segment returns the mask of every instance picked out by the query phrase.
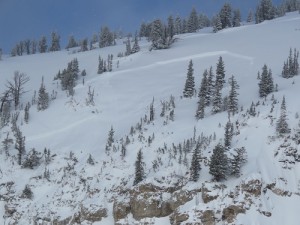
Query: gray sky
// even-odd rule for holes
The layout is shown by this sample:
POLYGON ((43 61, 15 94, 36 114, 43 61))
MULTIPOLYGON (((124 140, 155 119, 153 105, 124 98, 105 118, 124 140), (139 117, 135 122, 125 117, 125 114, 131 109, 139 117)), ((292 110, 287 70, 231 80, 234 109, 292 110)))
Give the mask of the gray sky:
MULTIPOLYGON (((4 48, 5 52, 10 52, 11 48, 18 42, 27 38, 39 40, 42 35, 46 35, 49 39, 51 31, 57 31, 61 36, 62 46, 65 46, 68 37, 72 34, 77 38, 91 37, 93 33, 98 33, 101 26, 107 25, 113 29, 120 29, 125 32, 138 30, 142 21, 150 21, 156 18, 166 19, 169 14, 175 15, 188 16, 192 8, 195 7, 198 13, 202 12, 210 16, 218 12, 225 2, 230 2, 234 8, 239 8, 244 19, 247 15, 250 8, 254 11, 259 0, 0 0, 0 48, 4 48)), ((274 0, 274 2, 280 2, 280 0, 274 0)))

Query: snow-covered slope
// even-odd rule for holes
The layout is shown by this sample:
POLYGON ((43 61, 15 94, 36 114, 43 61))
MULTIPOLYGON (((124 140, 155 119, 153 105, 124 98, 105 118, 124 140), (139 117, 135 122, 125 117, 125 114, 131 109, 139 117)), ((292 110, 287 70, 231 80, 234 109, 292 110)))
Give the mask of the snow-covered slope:
MULTIPOLYGON (((104 210, 103 219, 92 224, 114 224, 113 205, 132 198, 136 156, 138 151, 142 149, 145 165, 146 177, 142 184, 151 184, 162 189, 160 193, 162 202, 171 198, 173 192, 164 191, 169 187, 193 193, 191 199, 178 207, 176 212, 189 215, 187 222, 197 222, 205 210, 212 210, 217 224, 224 224, 222 217, 225 208, 231 205, 240 205, 246 211, 237 216, 235 224, 283 224, 296 225, 300 203, 300 162, 284 164, 282 158, 287 157, 284 151, 290 146, 300 155, 299 146, 292 139, 299 128, 299 119, 295 115, 300 112, 300 104, 297 98, 300 86, 300 78, 285 79, 281 77, 282 66, 288 55, 290 47, 300 49, 300 14, 292 13, 284 17, 254 25, 248 25, 236 28, 226 29, 215 34, 208 30, 202 30, 197 33, 180 35, 169 50, 148 51, 150 45, 144 40, 140 42, 141 52, 117 59, 117 53, 126 51, 121 39, 116 46, 76 53, 66 51, 18 57, 5 57, 0 63, 0 91, 4 93, 6 81, 11 79, 15 71, 25 72, 31 79, 24 87, 27 91, 22 98, 23 105, 31 101, 34 91, 38 91, 43 76, 47 92, 57 91, 57 98, 51 102, 47 110, 38 112, 34 104, 30 109, 30 118, 28 124, 23 121, 24 110, 21 110, 18 123, 25 139, 27 153, 33 148, 44 154, 44 148, 50 149, 52 157, 50 164, 43 163, 33 170, 19 167, 16 158, 17 152, 11 144, 8 157, 2 148, 0 158, 0 221, 4 224, 35 224, 42 224, 41 220, 60 221, 78 217, 78 212, 104 210), (232 123, 238 121, 239 126, 237 134, 233 138, 232 148, 245 147, 248 155, 248 162, 243 166, 241 178, 230 177, 222 182, 211 182, 212 177, 208 172, 208 160, 214 147, 224 139, 224 127, 228 120, 228 114, 224 112, 212 115, 207 107, 205 119, 197 121, 195 117, 198 98, 181 98, 189 60, 193 60, 196 89, 199 89, 203 71, 211 66, 215 70, 219 55, 225 61, 226 80, 233 74, 236 78, 239 85, 239 106, 244 109, 231 118, 232 123), (180 153, 174 153, 174 147, 195 136, 206 140, 202 153, 200 178, 198 182, 188 181, 192 152, 187 152, 184 164, 180 161, 180 153), (58 71, 65 68, 74 57, 78 59, 80 69, 88 72, 83 83, 80 77, 75 88, 75 95, 71 97, 61 90, 60 82, 52 80, 58 71), (265 63, 272 69, 274 81, 278 86, 278 91, 273 93, 276 105, 270 95, 265 99, 259 99, 257 74, 265 63), (280 103, 284 95, 286 99, 288 122, 292 131, 289 137, 278 138, 275 129, 280 113, 280 103), (98 55, 105 59, 109 53, 114 55, 113 71, 97 75, 98 55), (160 116, 161 108, 161 101, 169 101, 171 95, 175 97, 174 121, 160 116), (105 151, 109 129, 114 128, 115 147, 108 156, 105 151), (200 197, 205 185, 217 198, 207 203, 200 197), (26 184, 30 186, 34 195, 32 200, 21 198, 22 192, 26 184), (94 105, 87 105, 86 100, 89 87, 95 90, 94 105), (246 192, 252 181, 257 182, 255 187, 262 192, 258 195, 250 195, 251 191, 246 192), (155 121, 144 120, 146 114, 149 120, 149 109, 154 98, 155 121), (252 102, 257 103, 257 115, 253 117, 246 113, 252 102), (121 146, 127 135, 130 142, 126 147, 126 156, 121 158, 121 146), (86 162, 90 153, 96 164, 92 166, 86 162), (50 176, 48 180, 43 178, 45 170, 49 170, 50 176), (152 169, 155 161, 159 164, 158 169, 152 169), (154 139, 149 145, 148 140, 154 135, 154 139), (223 188, 217 188, 221 184, 225 184, 223 188), (135 132, 130 134, 131 126, 135 132), (270 112, 273 104, 275 108, 270 112)), ((149 221, 153 224, 171 224, 168 215, 160 218, 141 219, 145 222, 149 221)), ((10 125, 2 128, 0 134, 1 142, 8 136, 14 139, 10 125)), ((132 210, 123 221, 133 225, 132 210)), ((228 95, 229 87, 226 82, 222 96, 228 95)), ((86 219, 82 224, 89 224, 86 219)))

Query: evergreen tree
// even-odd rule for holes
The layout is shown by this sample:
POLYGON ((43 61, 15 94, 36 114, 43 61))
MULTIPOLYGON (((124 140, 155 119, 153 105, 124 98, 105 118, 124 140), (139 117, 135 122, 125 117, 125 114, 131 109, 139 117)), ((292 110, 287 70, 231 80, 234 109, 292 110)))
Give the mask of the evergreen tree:
POLYGON ((229 149, 231 145, 233 134, 233 125, 230 121, 230 120, 226 123, 225 127, 225 131, 224 144, 225 149, 229 149))
POLYGON ((285 97, 284 96, 281 104, 281 109, 280 116, 277 122, 276 126, 276 130, 280 136, 281 135, 282 135, 290 133, 290 130, 287 122, 286 107, 285 97))
POLYGON ((37 43, 34 39, 31 43, 31 52, 32 54, 36 54, 37 48, 37 43))
POLYGON ((232 76, 229 80, 230 88, 230 90, 228 100, 228 112, 232 113, 233 115, 237 113, 238 113, 238 100, 237 95, 238 97, 237 89, 239 89, 239 87, 236 80, 235 79, 233 75, 232 76))
POLYGON ((192 60, 190 60, 188 67, 187 77, 185 85, 183 92, 183 96, 186 98, 190 98, 194 95, 195 89, 195 85, 193 73, 194 73, 193 64, 192 60))
POLYGON ((66 49, 77 47, 78 45, 73 35, 72 34, 69 38, 69 39, 66 49))
POLYGON ((207 16, 207 15, 201 13, 198 18, 199 22, 199 28, 201 29, 205 27, 209 27, 211 25, 210 20, 207 16))
POLYGON ((216 72, 216 76, 215 87, 217 87, 218 86, 221 91, 225 82, 225 67, 224 62, 222 58, 222 56, 220 56, 217 64, 216 72))
POLYGON ((0 111, 0 115, 1 115, 0 117, 1 121, 0 128, 8 125, 10 121, 10 117, 11 115, 10 110, 11 106, 10 108, 10 102, 8 101, 4 101, 2 104, 2 111, 0 111))
POLYGON ((207 80, 207 91, 206 102, 208 106, 211 103, 213 94, 214 92, 214 76, 213 69, 214 68, 210 67, 207 80))
POLYGON ((256 9, 256 13, 255 15, 256 19, 256 23, 260 23, 266 20, 270 20, 275 18, 275 8, 272 3, 272 0, 261 0, 259 4, 256 9))
POLYGON ((21 197, 28 199, 32 199, 33 197, 33 193, 29 185, 26 185, 22 193, 22 196, 21 197))
POLYGON ((126 42, 126 50, 125 55, 127 56, 131 54, 131 44, 129 36, 126 42))
POLYGON ((131 50, 131 54, 132 54, 136 53, 140 51, 140 46, 139 46, 137 33, 136 33, 134 41, 134 44, 131 50))
POLYGON ((14 130, 15 139, 16 137, 15 144, 15 148, 18 152, 18 165, 21 165, 22 163, 23 156, 25 153, 25 136, 23 136, 21 131, 20 131, 19 127, 16 127, 15 132, 14 130))
POLYGON ((200 143, 197 143, 196 147, 195 148, 193 153, 192 158, 190 169, 190 180, 196 182, 198 181, 200 174, 201 167, 200 162, 200 156, 201 158, 200 151, 200 143))
POLYGON ((33 169, 38 166, 40 165, 40 161, 41 157, 40 158, 40 153, 38 152, 33 148, 27 155, 22 164, 22 168, 26 168, 33 169))
POLYGON ((214 16, 212 20, 213 28, 213 32, 216 33, 221 30, 222 30, 222 24, 219 14, 217 15, 215 17, 214 16))
POLYGON ((198 104, 198 108, 196 112, 196 117, 197 119, 201 119, 204 118, 204 112, 205 106, 209 104, 209 100, 207 99, 208 93, 207 94, 208 82, 207 78, 208 74, 208 72, 206 69, 203 74, 203 76, 199 92, 198 96, 199 98, 198 104))
POLYGON ((52 39, 51 45, 49 49, 50 52, 55 51, 59 51, 60 49, 60 37, 56 32, 52 32, 51 37, 51 41, 52 39))
POLYGON ((199 120, 199 119, 203 119, 205 115, 205 102, 204 98, 200 98, 198 102, 198 106, 195 117, 199 120))
POLYGON ((282 77, 286 78, 290 78, 296 75, 298 75, 299 71, 299 64, 298 60, 299 56, 299 50, 298 52, 295 48, 294 50, 294 54, 291 47, 290 50, 289 56, 286 62, 284 62, 283 70, 282 73, 282 77))
POLYGON ((38 96, 37 107, 38 111, 42 111, 48 108, 49 104, 49 95, 46 91, 46 89, 44 84, 44 80, 42 77, 42 81, 39 91, 38 96))
POLYGON ((248 14, 247 21, 249 23, 253 22, 253 13, 251 9, 248 14))
POLYGON ((233 158, 230 160, 231 164, 231 175, 235 176, 236 177, 240 177, 241 173, 241 169, 242 165, 246 163, 247 161, 247 153, 245 148, 243 147, 239 148, 234 149, 235 153, 233 154, 233 158))
POLYGON ((29 119, 29 115, 30 103, 28 102, 25 107, 24 110, 24 119, 25 123, 28 123, 29 119))
POLYGON ((177 15, 175 21, 174 27, 175 31, 175 34, 180 34, 182 31, 182 24, 181 19, 179 15, 177 15))
POLYGON ((232 26, 235 27, 239 27, 241 22, 241 14, 239 9, 237 9, 233 11, 232 26))
POLYGON ((222 111, 222 99, 221 90, 219 86, 215 86, 214 91, 214 93, 212 101, 212 113, 214 114, 218 113, 222 111))
POLYGON ((222 26, 222 29, 229 27, 233 26, 232 25, 231 20, 232 22, 232 12, 231 5, 229 3, 225 3, 222 8, 219 14, 222 26))
POLYGON ((85 52, 83 51, 88 51, 88 39, 86 38, 82 40, 80 44, 80 51, 85 52))
POLYGON ((93 158, 91 154, 89 154, 89 156, 87 160, 87 163, 91 165, 94 165, 95 163, 93 158))
POLYGON ((105 149, 107 155, 109 155, 110 152, 113 144, 114 142, 114 130, 112 126, 109 132, 107 141, 105 149))
POLYGON ((187 31, 190 33, 196 32, 199 28, 199 23, 198 16, 197 12, 195 8, 193 8, 190 14, 187 24, 188 28, 187 26, 187 31))
POLYGON ((137 155, 137 159, 135 163, 135 176, 133 185, 136 185, 141 182, 145 178, 144 165, 142 152, 143 151, 139 150, 137 155))
POLYGON ((98 61, 98 69, 97 73, 100 74, 102 74, 104 71, 104 63, 103 59, 99 56, 98 61))
POLYGON ((225 153, 224 147, 220 144, 219 144, 213 149, 213 153, 210 159, 209 172, 214 178, 216 181, 220 181, 224 179, 226 179, 228 170, 228 159, 225 153))
POLYGON ((154 112, 155 114, 154 107, 154 97, 153 100, 151 104, 150 105, 150 119, 148 120, 153 121, 154 121, 154 112))
POLYGON ((170 36, 172 39, 175 33, 175 30, 173 17, 171 14, 168 18, 168 24, 167 29, 169 38, 170 36))
POLYGON ((101 48, 109 46, 112 46, 114 43, 114 36, 113 34, 107 26, 105 26, 101 28, 99 42, 99 47, 101 48))
POLYGON ((266 96, 274 91, 274 85, 272 75, 272 73, 270 69, 268 71, 268 68, 266 64, 265 64, 262 69, 261 78, 259 84, 259 96, 262 97, 266 97, 266 96))

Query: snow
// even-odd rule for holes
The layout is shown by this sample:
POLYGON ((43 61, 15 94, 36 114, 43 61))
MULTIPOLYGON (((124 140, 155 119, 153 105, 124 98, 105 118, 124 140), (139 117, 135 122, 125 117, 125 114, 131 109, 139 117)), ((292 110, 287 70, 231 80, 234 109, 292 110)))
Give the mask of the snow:
MULTIPOLYGON (((223 183, 227 186, 225 194, 246 180, 258 179, 267 184, 275 181, 279 188, 294 193, 289 197, 278 196, 269 191, 244 214, 238 214, 237 224, 281 224, 298 225, 299 196, 295 194, 300 189, 300 165, 295 163, 290 170, 283 169, 274 154, 279 145, 283 143, 283 139, 271 139, 275 134, 275 124, 280 114, 280 101, 285 95, 290 128, 296 128, 299 120, 295 118, 295 114, 300 111, 300 104, 297 98, 300 86, 300 76, 289 79, 281 79, 281 70, 291 47, 300 49, 300 14, 291 12, 284 17, 254 25, 248 25, 224 30, 213 34, 209 28, 194 34, 178 35, 178 39, 169 50, 148 51, 150 45, 144 40, 140 41, 141 52, 117 59, 117 53, 126 51, 121 39, 116 46, 76 53, 64 50, 57 52, 18 57, 4 57, 0 64, 0 92, 4 93, 6 80, 11 80, 15 70, 26 73, 31 79, 24 88, 29 91, 22 98, 23 106, 32 99, 34 90, 38 91, 43 76, 47 92, 57 91, 57 99, 53 100, 47 110, 38 113, 35 105, 31 106, 29 124, 24 123, 22 110, 18 123, 22 132, 26 137, 26 147, 27 151, 33 148, 41 152, 46 148, 56 155, 48 166, 44 164, 33 170, 20 168, 13 157, 6 158, 4 151, 0 156, 0 183, 14 181, 13 189, 18 197, 27 183, 32 187, 34 194, 33 200, 22 200, 18 207, 24 211, 32 211, 26 216, 22 217, 23 222, 39 214, 43 216, 54 212, 63 219, 71 216, 80 204, 88 205, 97 204, 108 208, 108 217, 94 224, 113 224, 112 211, 112 199, 118 196, 112 191, 119 187, 131 189, 134 177, 134 164, 138 150, 143 149, 147 177, 145 182, 153 183, 159 186, 172 186, 190 170, 176 160, 170 161, 168 154, 160 154, 157 150, 166 144, 168 149, 172 148, 172 143, 177 144, 192 137, 195 127, 197 136, 202 133, 207 137, 216 133, 217 138, 202 152, 203 156, 210 157, 213 148, 224 136, 224 128, 229 116, 224 112, 212 116, 207 109, 205 119, 196 121, 195 116, 198 98, 183 99, 182 94, 189 60, 193 59, 195 82, 198 91, 203 71, 211 66, 215 69, 218 58, 222 56, 225 63, 226 79, 234 75, 239 85, 239 104, 245 110, 231 118, 232 122, 238 120, 240 124, 240 134, 233 138, 233 147, 245 147, 248 154, 248 162, 243 168, 241 178, 230 178, 223 183), (250 118, 242 116, 253 102, 264 101, 258 97, 257 73, 265 63, 272 69, 275 84, 279 84, 279 90, 273 94, 279 102, 275 106, 273 113, 274 123, 270 124, 271 95, 266 98, 265 105, 260 104, 257 108, 259 115, 250 118), (61 91, 59 83, 52 80, 59 70, 63 70, 71 60, 77 57, 80 69, 87 72, 84 84, 80 79, 75 89, 75 95, 71 98, 61 91), (132 142, 127 148, 127 155, 123 160, 118 152, 112 152, 110 156, 105 155, 105 145, 111 125, 115 131, 116 147, 128 134, 132 142), (130 128, 138 123, 145 115, 149 115, 149 107, 154 97, 155 119, 153 123, 143 125, 144 142, 138 142, 138 132, 132 136, 129 135, 130 128), (161 101, 169 99, 172 94, 175 98, 175 121, 170 121, 164 126, 165 118, 160 117, 161 101), (97 71, 99 55, 106 60, 108 54, 114 54, 113 71, 98 75, 97 71), (87 91, 90 85, 95 91, 95 106, 86 106, 87 91), (71 150, 79 161, 70 172, 65 169, 73 162, 68 158, 71 150), (160 156, 163 164, 156 173, 152 168, 152 162, 160 156), (35 177, 42 176, 46 167, 50 172, 50 182, 35 177), (262 210, 272 212, 272 217, 266 217, 257 211, 258 204, 262 205, 262 210), (90 153, 97 163, 93 166, 85 163, 90 153), (156 137, 150 147, 146 139, 154 133, 156 137), (279 178, 284 178, 286 183, 282 183, 279 178), (81 178, 87 179, 82 183, 81 178)), ((192 213, 193 209, 217 208, 221 204, 218 200, 206 205, 201 200, 197 206, 194 199, 179 208, 192 213)), ((190 189, 201 187, 201 183, 212 179, 207 166, 202 165, 199 183, 190 182, 183 188, 190 189)), ((157 225, 170 223, 169 217, 144 219, 144 222, 152 222, 157 225)), ((10 127, 4 127, 0 132, 1 141, 5 138, 8 131, 13 138, 10 127)), ((0 215, 4 215, 4 202, 0 201, 0 215)), ((228 81, 223 91, 223 96, 229 92, 228 81)), ((12 145, 10 155, 17 155, 12 145)), ((4 224, 6 219, 0 216, 0 222, 4 224)), ((5 194, 5 190, 1 186, 0 194, 5 194)), ((231 201, 224 197, 224 205, 231 201)), ((129 217, 132 225, 136 221, 129 217)), ((190 163, 191 152, 187 158, 190 163)))

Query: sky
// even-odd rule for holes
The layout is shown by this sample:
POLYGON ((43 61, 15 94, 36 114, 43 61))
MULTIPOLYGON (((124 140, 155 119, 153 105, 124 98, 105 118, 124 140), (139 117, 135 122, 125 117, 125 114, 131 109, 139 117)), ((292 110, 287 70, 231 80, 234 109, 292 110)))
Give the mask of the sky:
MULTIPOLYGON (((146 22, 157 18, 166 19, 170 14, 175 15, 188 16, 192 8, 195 7, 198 13, 202 12, 210 16, 218 12, 225 2, 230 2, 234 8, 239 8, 244 18, 246 17, 250 9, 254 10, 260 0, 0 0, 0 47, 6 52, 10 52, 11 48, 18 42, 29 38, 39 40, 43 34, 49 38, 52 31, 58 32, 61 37, 61 46, 65 45, 70 35, 74 35, 78 39, 90 37, 95 33, 99 33, 100 27, 106 25, 115 30, 122 30, 124 33, 137 31, 142 21, 146 22)), ((274 0, 273 3, 280 2, 280 0, 274 0)))

